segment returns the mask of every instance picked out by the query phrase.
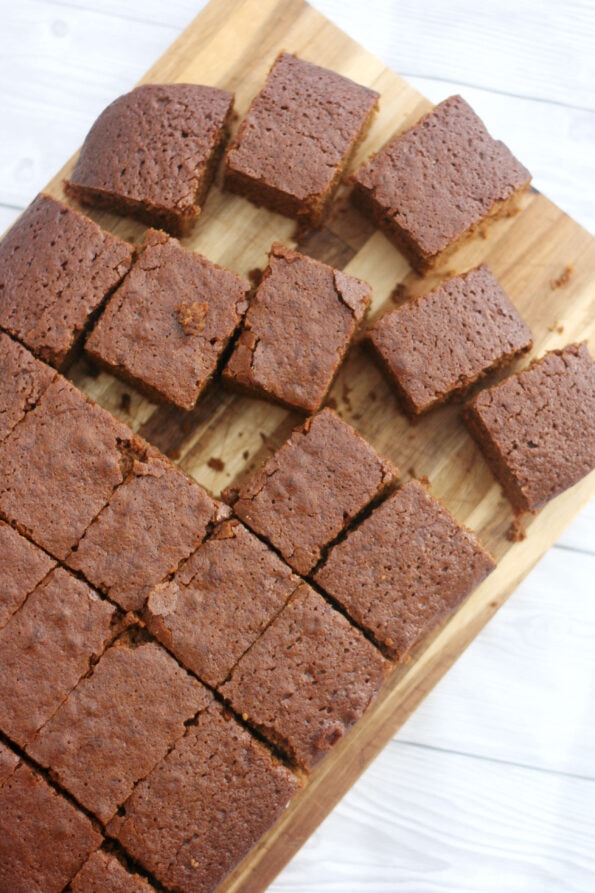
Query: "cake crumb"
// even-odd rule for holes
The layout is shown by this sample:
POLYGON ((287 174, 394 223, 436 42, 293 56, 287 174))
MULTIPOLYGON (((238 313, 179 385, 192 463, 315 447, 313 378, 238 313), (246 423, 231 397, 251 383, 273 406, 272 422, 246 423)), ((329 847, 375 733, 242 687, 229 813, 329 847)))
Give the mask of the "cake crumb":
POLYGON ((242 458, 246 461, 249 458, 250 454, 248 450, 244 450, 242 454, 242 458))
POLYGON ((332 397, 329 397, 326 401, 326 406, 331 409, 336 410, 338 405, 336 399, 332 397))
POLYGON ((416 471, 413 465, 408 468, 408 473, 412 478, 416 478, 417 476, 416 471))
POLYGON ((120 408, 122 412, 129 414, 131 407, 131 395, 126 392, 122 392, 120 400, 120 408))
POLYGON ((390 297, 391 301, 396 304, 399 304, 409 299, 409 293, 404 283, 398 283, 393 290, 390 297))
POLYGON ((550 286, 552 290, 563 287, 567 285, 574 271, 572 265, 566 265, 563 270, 561 274, 555 279, 550 282, 550 286))
POLYGON ((190 336, 199 334, 204 329, 208 307, 208 302, 191 302, 184 301, 175 307, 175 312, 181 327, 186 335, 190 336))
POLYGON ((520 542, 526 539, 527 534, 522 522, 519 518, 515 518, 511 523, 507 531, 506 536, 507 540, 511 542, 520 542))
POLYGON ((250 282, 254 288, 258 287, 263 277, 263 271, 260 267, 256 267, 249 270, 247 275, 250 282))
POLYGON ((172 461, 176 461, 180 459, 182 454, 179 448, 175 447, 165 451, 166 456, 172 461))
POLYGON ((564 325, 557 320, 555 320, 553 324, 548 327, 548 331, 552 332, 556 332, 560 334, 564 333, 564 325))
POLYGON ((220 458, 212 456, 207 462, 208 467, 217 472, 222 472, 225 468, 225 464, 220 458))

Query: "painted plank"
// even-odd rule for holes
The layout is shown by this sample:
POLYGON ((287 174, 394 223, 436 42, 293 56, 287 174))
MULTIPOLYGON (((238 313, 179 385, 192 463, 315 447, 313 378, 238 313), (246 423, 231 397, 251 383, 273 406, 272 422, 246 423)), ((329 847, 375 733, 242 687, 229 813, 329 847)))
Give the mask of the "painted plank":
POLYGON ((595 688, 593 684, 593 642, 595 638, 595 556, 554 549, 549 552, 519 586, 514 596, 499 612, 400 731, 398 739, 558 772, 576 774, 595 780, 595 688))
POLYGON ((549 774, 507 764, 501 764, 394 742, 388 747, 270 888, 270 893, 474 893, 592 893, 595 870, 595 782, 549 774))

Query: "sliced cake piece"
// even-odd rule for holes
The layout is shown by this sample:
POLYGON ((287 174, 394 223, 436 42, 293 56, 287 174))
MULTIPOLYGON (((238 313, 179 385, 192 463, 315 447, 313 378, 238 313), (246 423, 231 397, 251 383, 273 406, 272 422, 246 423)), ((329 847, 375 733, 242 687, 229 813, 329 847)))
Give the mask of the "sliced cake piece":
POLYGON ((501 367, 529 350, 533 344, 530 330, 486 264, 449 280, 431 292, 405 304, 380 318, 369 334, 370 343, 395 386, 404 410, 411 417, 421 414, 455 396, 463 393, 489 371, 501 367))
POLYGON ((378 93, 338 74, 284 52, 279 55, 269 72, 265 85, 253 101, 226 155, 225 178, 226 188, 276 212, 299 219, 313 226, 321 225, 335 192, 355 150, 367 132, 377 109, 378 93))
POLYGON ((216 88, 191 84, 145 84, 118 98, 103 111, 87 135, 75 168, 65 186, 67 193, 82 203, 135 217, 149 225, 162 228, 177 236, 188 235, 199 216, 225 143, 234 95, 216 88))
POLYGON ((39 358, 61 370, 67 367, 81 346, 85 330, 110 294, 130 268, 134 251, 133 246, 104 231, 91 220, 49 196, 40 195, 26 210, 0 242, 0 327, 23 343, 39 358))
POLYGON ((464 416, 468 427, 484 454, 491 469, 517 514, 535 511, 551 499, 573 485, 595 468, 595 364, 584 342, 550 352, 523 371, 478 394, 465 408, 464 416))
POLYGON ((283 812, 300 785, 296 776, 272 756, 265 746, 255 739, 219 706, 214 704, 199 715, 195 724, 189 727, 186 734, 147 778, 139 783, 124 807, 108 826, 108 833, 118 839, 127 851, 164 885, 182 893, 212 893, 229 873, 247 854, 283 812))
POLYGON ((441 261, 484 223, 509 214, 516 209, 519 197, 529 185, 531 175, 502 142, 493 139, 480 119, 461 96, 453 96, 441 103, 409 130, 393 139, 355 173, 352 200, 405 254, 416 269, 423 273, 441 261))
POLYGON ((134 460, 127 479, 115 492, 103 510, 99 512, 66 560, 70 567, 83 573, 88 580, 126 610, 140 610, 153 586, 175 571, 182 560, 188 557, 204 539, 211 526, 229 514, 229 508, 213 499, 205 490, 164 457, 149 456, 143 461, 134 460))
POLYGON ((235 519, 223 523, 216 531, 190 558, 172 579, 157 586, 150 594, 144 614, 148 629, 187 667, 208 684, 215 687, 224 681, 237 661, 282 608, 301 581, 277 555, 235 519))
POLYGON ((149 447, 128 428, 91 400, 64 378, 58 376, 31 410, 0 446, 0 514, 56 558, 63 560, 78 542, 90 523, 107 502, 113 491, 124 479, 135 456, 142 457, 149 447))
POLYGON ((34 589, 55 566, 55 562, 44 552, 0 520, 0 630, 34 589))
POLYGON ((28 751, 40 765, 51 768, 53 777, 101 820, 106 823, 131 793, 136 782, 146 776, 185 732, 185 723, 208 705, 212 697, 201 684, 182 669, 167 652, 154 642, 138 643, 124 636, 105 652, 91 674, 82 680, 28 746, 28 751))
POLYGON ((380 689, 389 666, 377 649, 337 611, 304 582, 282 611, 235 667, 230 678, 220 689, 235 711, 240 714, 297 764, 309 771, 336 745, 363 714, 380 689))
POLYGON ((35 771, 22 762, 0 788, 0 890, 10 893, 61 893, 88 857, 102 842, 102 837, 85 815, 56 791, 35 771))
POLYGON ((275 401, 307 413, 320 409, 352 339, 371 301, 371 288, 364 282, 278 244, 273 244, 269 258, 269 264, 251 302, 240 337, 223 373, 223 382, 241 391, 275 401))
POLYGON ((393 660, 400 662, 406 660, 412 648, 432 631, 440 621, 455 609, 495 567, 495 561, 483 548, 472 532, 460 526, 451 514, 416 481, 411 481, 393 494, 343 540, 331 549, 327 559, 315 576, 316 582, 364 629, 380 644, 393 660))
POLYGON ((170 402, 186 410, 192 409, 201 393, 214 374, 222 354, 239 324, 248 305, 246 299, 250 284, 194 252, 182 248, 179 243, 162 232, 149 230, 142 252, 129 275, 111 299, 87 341, 86 350, 95 361, 148 395, 150 399, 170 402))
POLYGON ((5 334, 0 332, 0 443, 5 440, 12 430, 37 403, 41 396, 56 377, 54 369, 35 359, 30 352, 5 334))
POLYGON ((68 893, 113 893, 151 893, 156 889, 148 881, 137 873, 130 871, 113 855, 103 850, 96 850, 89 858, 70 884, 68 893))
POLYGON ((303 427, 295 430, 289 439, 245 485, 224 495, 232 502, 235 514, 255 532, 268 540, 299 574, 308 574, 321 558, 324 548, 342 532, 351 520, 394 481, 398 471, 384 459, 350 426, 328 408, 306 421, 303 427))
POLYGON ((116 609, 93 592, 90 587, 61 568, 56 568, 39 584, 0 632, 0 729, 21 746, 25 746, 39 729, 56 711, 66 696, 89 669, 92 660, 98 657, 116 633, 116 609))

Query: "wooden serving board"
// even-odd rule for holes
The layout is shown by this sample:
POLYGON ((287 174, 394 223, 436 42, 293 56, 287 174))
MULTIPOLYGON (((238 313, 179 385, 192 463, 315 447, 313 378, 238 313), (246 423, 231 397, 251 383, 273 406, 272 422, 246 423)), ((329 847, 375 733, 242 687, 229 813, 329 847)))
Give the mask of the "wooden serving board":
MULTIPOLYGON (((445 625, 416 651, 409 663, 394 670, 378 700, 351 733, 317 769, 310 782, 280 820, 222 886, 223 891, 262 891, 324 818, 577 513, 595 491, 593 474, 525 522, 527 539, 514 545, 505 536, 514 516, 461 422, 457 406, 444 407, 412 426, 400 412, 390 387, 363 348, 354 346, 332 390, 330 404, 403 472, 402 478, 427 476, 433 490, 461 522, 473 528, 498 560, 498 568, 445 625)), ((369 281, 375 291, 370 319, 407 295, 421 294, 451 275, 487 261, 533 330, 535 345, 532 357, 575 340, 588 340, 595 348, 595 239, 534 189, 524 197, 522 213, 494 224, 484 238, 476 238, 448 260, 447 266, 422 279, 412 272, 402 256, 340 197, 327 227, 299 243, 304 251, 369 281), (390 296, 398 283, 402 283, 398 299, 390 296)), ((301 0, 213 0, 144 77, 145 82, 192 82, 219 86, 235 92, 238 115, 243 116, 279 49, 289 50, 381 92, 381 112, 355 158, 354 167, 395 133, 413 124, 431 105, 414 89, 301 0)), ((266 403, 232 395, 213 384, 191 414, 154 405, 105 373, 95 376, 82 360, 70 372, 74 382, 173 458, 192 476, 216 494, 231 483, 244 479, 286 438, 301 416, 266 403)), ((296 224, 223 192, 213 187, 194 234, 183 243, 242 275, 265 265, 267 252, 274 239, 295 246, 296 224)), ((145 228, 100 212, 91 214, 100 224, 125 238, 140 242, 145 228)), ((48 191, 63 200, 62 181, 72 168, 73 160, 49 183, 48 191)))

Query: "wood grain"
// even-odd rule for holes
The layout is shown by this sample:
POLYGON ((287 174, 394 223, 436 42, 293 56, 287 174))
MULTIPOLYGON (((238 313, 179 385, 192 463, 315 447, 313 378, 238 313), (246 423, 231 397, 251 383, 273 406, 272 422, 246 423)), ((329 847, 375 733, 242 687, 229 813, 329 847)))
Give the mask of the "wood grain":
MULTIPOLYGON (((262 890, 498 608, 595 489, 593 476, 560 498, 530 523, 528 539, 513 547, 504 537, 512 515, 480 456, 460 424, 457 407, 446 408, 413 427, 401 415, 384 379, 362 349, 353 350, 331 396, 341 414, 401 467, 429 477, 434 488, 460 520, 477 529, 485 544, 501 559, 497 571, 407 666, 395 672, 375 708, 316 773, 312 783, 225 887, 230 890, 262 890)), ((218 1, 210 5, 148 74, 145 80, 186 80, 216 84, 235 90, 241 115, 281 46, 379 89, 383 94, 382 111, 355 163, 379 146, 391 133, 412 123, 428 105, 418 93, 302 2, 233 2, 218 1)), ((526 197, 524 213, 495 225, 487 240, 473 242, 447 264, 456 272, 485 260, 491 265, 536 333, 536 354, 579 337, 594 338, 593 285, 595 254, 594 239, 535 191, 526 197), (569 263, 575 272, 565 289, 551 289, 551 283, 569 263)), ((129 414, 121 410, 123 387, 106 375, 92 377, 81 363, 72 373, 77 384, 175 456, 186 470, 215 492, 246 474, 285 438, 298 417, 276 407, 226 394, 215 385, 191 415, 160 409, 134 394, 129 414), (213 455, 224 461, 224 470, 216 473, 207 463, 213 455)), ((242 274, 264 262, 267 249, 275 238, 291 242, 294 224, 213 189, 196 232, 187 244, 242 274)), ((339 206, 326 231, 307 242, 308 251, 323 259, 331 257, 351 272, 368 279, 375 289, 374 314, 390 304, 391 289, 401 280, 412 294, 435 283, 447 270, 424 282, 414 275, 396 250, 352 212, 339 206)), ((143 228, 105 215, 95 215, 101 223, 121 235, 139 238, 143 228)), ((51 182, 51 191, 60 197, 63 172, 51 182)))

